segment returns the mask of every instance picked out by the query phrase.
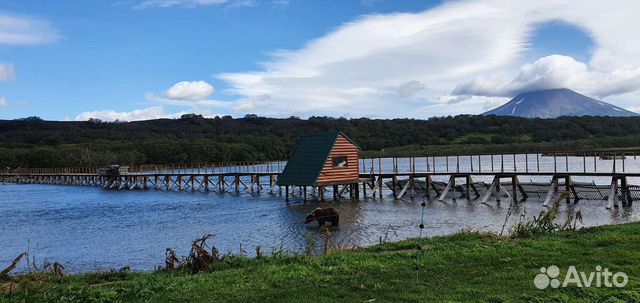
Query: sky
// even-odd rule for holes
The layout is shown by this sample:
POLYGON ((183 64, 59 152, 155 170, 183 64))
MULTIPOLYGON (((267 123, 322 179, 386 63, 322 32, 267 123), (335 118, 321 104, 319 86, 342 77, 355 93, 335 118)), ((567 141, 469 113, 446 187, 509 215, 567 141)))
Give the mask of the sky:
POLYGON ((86 120, 90 118, 131 121, 180 116, 186 113, 197 113, 208 117, 227 115, 239 117, 249 114, 271 117, 316 116, 425 119, 430 117, 463 114, 478 114, 505 103, 520 92, 552 88, 568 88, 640 113, 640 38, 640 0, 542 0, 536 1, 488 0, 427 1, 405 0, 88 0, 81 1, 0 0, 0 119, 13 119, 36 115, 47 120, 86 120))

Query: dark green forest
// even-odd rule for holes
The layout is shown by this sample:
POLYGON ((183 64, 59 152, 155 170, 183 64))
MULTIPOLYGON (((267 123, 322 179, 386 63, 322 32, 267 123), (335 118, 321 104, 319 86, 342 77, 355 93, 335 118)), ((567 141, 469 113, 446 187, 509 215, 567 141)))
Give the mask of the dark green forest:
POLYGON ((640 147, 640 117, 613 118, 609 117, 563 117, 555 119, 532 119, 511 117, 462 115, 453 117, 435 117, 427 120, 405 119, 384 120, 363 118, 353 119, 323 117, 276 119, 248 115, 244 118, 234 119, 229 116, 208 119, 191 114, 178 119, 163 119, 134 122, 104 122, 97 120, 74 122, 44 121, 36 117, 13 120, 0 120, 0 167, 47 167, 92 166, 108 164, 136 165, 145 164, 166 164, 269 160, 286 159, 300 134, 340 130, 360 145, 364 156, 410 156, 500 152, 539 152, 561 150, 576 150, 594 148, 640 147))

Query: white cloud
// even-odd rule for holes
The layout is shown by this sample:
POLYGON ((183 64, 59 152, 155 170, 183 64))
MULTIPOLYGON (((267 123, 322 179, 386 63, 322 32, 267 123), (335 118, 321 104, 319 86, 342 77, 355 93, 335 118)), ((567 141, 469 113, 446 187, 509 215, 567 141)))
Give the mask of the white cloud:
POLYGON ((175 84, 164 93, 164 97, 171 100, 190 101, 196 101, 203 100, 207 98, 214 93, 214 88, 208 83, 204 81, 183 81, 175 84))
POLYGON ((493 77, 479 78, 459 85, 454 89, 453 94, 469 94, 487 96, 513 96, 521 92, 544 89, 561 88, 570 88, 594 96, 602 97, 634 91, 640 88, 640 66, 632 69, 618 69, 607 72, 599 71, 589 67, 586 63, 577 61, 571 57, 559 55, 553 55, 538 59, 533 63, 524 65, 514 79, 506 78, 503 73, 493 77))
POLYGON ((134 9, 141 9, 157 7, 160 8, 167 8, 174 7, 191 8, 201 6, 208 6, 225 4, 228 0, 147 0, 140 2, 133 6, 134 9))
MULTIPOLYGON (((193 8, 209 6, 218 6, 228 8, 238 8, 255 7, 259 6, 261 2, 257 0, 159 0, 129 1, 116 1, 113 5, 118 6, 125 5, 130 6, 134 9, 137 10, 153 8, 193 8)), ((284 9, 290 4, 291 0, 271 0, 266 4, 276 8, 284 9)))
POLYGON ((0 11, 0 44, 17 45, 32 45, 45 44, 57 40, 57 33, 47 21, 40 19, 26 16, 16 15, 0 11))
POLYGON ((6 99, 7 98, 4 98, 0 97, 0 108, 5 107, 6 107, 10 104, 9 103, 6 99))
MULTIPOLYGON (((187 108, 188 110, 180 113, 197 113, 206 116, 214 116, 212 113, 219 110, 229 111, 233 110, 242 104, 242 100, 226 101, 209 99, 208 97, 214 92, 213 87, 204 81, 199 81, 187 82, 185 81, 177 83, 170 88, 162 95, 157 95, 152 92, 145 93, 144 97, 147 102, 175 107, 187 108)), ((239 107, 243 109, 248 107, 239 107)))
POLYGON ((84 112, 79 115, 74 119, 77 121, 85 121, 91 118, 97 118, 106 121, 112 121, 116 120, 125 121, 131 121, 146 120, 162 118, 167 117, 164 111, 164 108, 160 106, 155 106, 147 108, 136 110, 129 112, 119 112, 111 110, 93 111, 88 112, 84 112))
POLYGON ((632 106, 625 109, 628 109, 626 110, 632 111, 638 113, 640 113, 640 106, 632 106))
POLYGON ((397 89, 400 96, 407 98, 413 97, 415 95, 420 91, 424 90, 425 88, 425 84, 416 80, 411 80, 413 81, 408 81, 399 85, 397 89))
POLYGON ((273 7, 283 9, 287 7, 291 2, 291 0, 272 0, 271 3, 271 4, 273 7))
POLYGON ((631 92, 625 93, 618 95, 613 95, 606 98, 607 102, 615 104, 620 107, 636 112, 640 113, 640 108, 638 100, 640 100, 640 90, 631 92))
POLYGON ((442 103, 449 104, 447 105, 460 103, 462 102, 470 99, 474 97, 471 95, 456 95, 454 96, 439 96, 434 98, 437 102, 442 103))
POLYGON ((4 81, 11 80, 15 78, 15 72, 14 68, 12 64, 4 63, 0 63, 0 81, 4 81))
POLYGON ((233 8, 256 7, 259 4, 255 1, 257 0, 235 0, 228 5, 228 7, 233 8))
POLYGON ((113 121, 117 120, 122 121, 136 121, 166 118, 179 118, 184 114, 196 113, 210 118, 217 115, 206 109, 192 109, 192 111, 183 111, 172 113, 166 113, 164 106, 155 106, 136 110, 128 112, 119 112, 112 110, 108 110, 84 112, 74 118, 77 121, 85 121, 91 118, 96 118, 105 121, 113 121))
POLYGON ((497 102, 492 98, 477 97, 451 101, 447 96, 458 86, 457 94, 503 96, 518 89, 572 85, 586 81, 585 87, 605 81, 587 92, 602 96, 640 89, 637 75, 640 71, 640 39, 632 39, 640 30, 640 1, 629 0, 609 1, 560 0, 532 1, 486 0, 451 1, 423 12, 364 16, 341 26, 324 36, 308 42, 304 47, 296 50, 279 50, 266 62, 262 63, 263 70, 221 74, 218 78, 229 83, 228 93, 237 95, 238 109, 250 108, 258 114, 285 116, 293 114, 304 116, 323 114, 336 115, 393 117, 401 116, 424 117, 447 114, 463 110, 468 113, 480 113, 487 102, 497 102), (579 62, 566 56, 555 56, 543 58, 521 68, 519 74, 513 75, 498 71, 517 70, 534 32, 541 23, 559 21, 582 28, 593 40, 594 45, 589 62, 579 62), (407 83, 420 83, 425 86, 415 94, 406 94, 413 91, 400 89, 407 83), (454 106, 449 103, 461 103, 454 106))

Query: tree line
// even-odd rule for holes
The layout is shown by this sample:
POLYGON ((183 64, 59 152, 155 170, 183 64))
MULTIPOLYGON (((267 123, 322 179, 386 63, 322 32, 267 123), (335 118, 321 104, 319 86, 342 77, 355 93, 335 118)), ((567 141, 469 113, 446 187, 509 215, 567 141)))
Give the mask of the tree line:
POLYGON ((198 115, 189 114, 177 119, 162 119, 132 122, 105 122, 95 119, 73 122, 47 121, 34 117, 15 120, 0 120, 0 167, 45 167, 96 166, 116 163, 126 165, 278 160, 287 159, 298 137, 302 134, 341 130, 361 147, 365 156, 446 154, 492 152, 533 152, 549 150, 640 146, 640 117, 562 117, 555 119, 534 119, 498 116, 478 116, 466 115, 430 118, 426 120, 410 119, 353 119, 322 117, 276 119, 250 115, 237 119, 227 116, 208 119, 198 115))

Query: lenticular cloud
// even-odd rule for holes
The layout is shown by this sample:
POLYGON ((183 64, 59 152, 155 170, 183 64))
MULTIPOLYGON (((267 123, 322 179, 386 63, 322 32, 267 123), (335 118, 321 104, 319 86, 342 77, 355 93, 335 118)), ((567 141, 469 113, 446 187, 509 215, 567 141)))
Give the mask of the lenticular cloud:
POLYGON ((253 112, 270 115, 328 115, 388 117, 407 116, 422 117, 445 114, 482 112, 483 104, 496 101, 485 96, 510 97, 521 90, 566 87, 597 96, 606 96, 639 91, 640 82, 640 40, 632 39, 640 29, 640 2, 629 0, 608 1, 556 0, 526 2, 501 0, 470 0, 452 2, 418 13, 400 13, 366 16, 343 25, 332 32, 309 42, 301 49, 275 52, 262 70, 217 75, 231 87, 227 91, 236 95, 241 108, 243 103, 250 104, 253 112), (521 67, 522 56, 530 46, 532 35, 541 23, 559 21, 579 27, 593 39, 594 47, 589 62, 580 62, 563 54, 549 54, 521 67), (470 96, 459 102, 466 106, 450 106, 451 95, 470 96), (419 89, 414 84, 407 94, 407 83, 420 83, 419 89), (516 70, 512 75, 504 70, 516 70))

